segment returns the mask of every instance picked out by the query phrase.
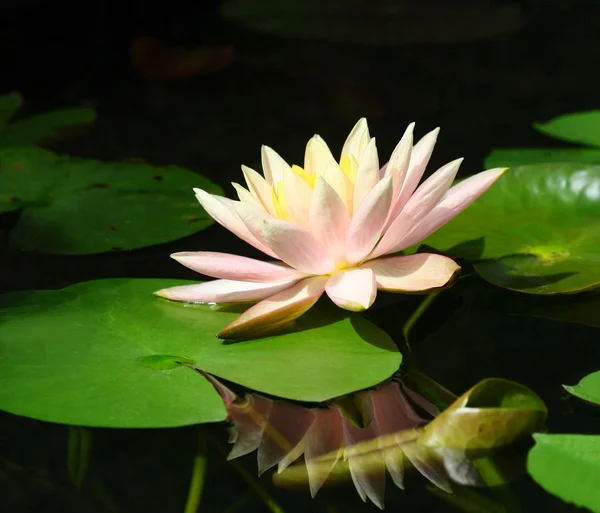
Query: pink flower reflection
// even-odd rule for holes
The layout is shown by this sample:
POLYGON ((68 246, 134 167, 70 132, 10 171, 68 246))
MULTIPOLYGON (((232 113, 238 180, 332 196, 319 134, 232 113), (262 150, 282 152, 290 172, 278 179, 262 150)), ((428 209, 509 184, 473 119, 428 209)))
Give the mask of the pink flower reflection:
POLYGON ((434 416, 439 413, 436 407, 414 392, 395 381, 388 382, 372 390, 360 392, 354 395, 355 403, 360 405, 365 417, 371 419, 366 427, 357 427, 349 420, 340 406, 333 404, 326 407, 309 408, 283 400, 266 398, 258 394, 248 394, 242 399, 212 376, 206 375, 224 400, 231 425, 229 442, 234 445, 227 459, 233 459, 258 449, 258 468, 259 474, 276 465, 279 474, 300 457, 304 456, 311 496, 315 496, 340 460, 347 460, 350 476, 359 495, 365 501, 369 499, 382 510, 384 505, 386 468, 397 487, 403 488, 404 467, 409 463, 434 484, 446 491, 450 491, 450 482, 442 464, 424 448, 415 443, 414 429, 429 422, 417 414, 407 396, 422 409, 434 416), (366 459, 363 452, 355 454, 352 449, 356 444, 373 441, 373 450, 366 459), (391 437, 394 450, 388 450, 391 437), (336 455, 323 461, 323 455, 336 455))

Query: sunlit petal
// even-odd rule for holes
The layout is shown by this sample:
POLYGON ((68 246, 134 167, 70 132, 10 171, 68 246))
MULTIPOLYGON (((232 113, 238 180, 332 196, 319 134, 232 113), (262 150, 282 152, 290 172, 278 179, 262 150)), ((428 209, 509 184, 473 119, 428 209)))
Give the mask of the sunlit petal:
POLYGON ((304 168, 307 173, 321 175, 330 167, 339 167, 337 162, 334 158, 329 148, 323 139, 318 135, 314 135, 306 145, 304 168))
POLYGON ((298 280, 289 280, 281 282, 260 283, 230 280, 214 280, 212 281, 190 285, 179 286, 163 289, 153 293, 156 295, 171 300, 194 303, 223 303, 252 302, 260 300, 287 289, 291 287, 298 280))
POLYGON ((262 176, 254 170, 246 166, 242 166, 242 171, 249 189, 252 194, 270 215, 275 215, 275 210, 273 202, 272 188, 262 176))
POLYGON ((220 338, 231 339, 239 339, 259 337, 279 329, 300 316, 313 306, 323 292, 326 281, 326 277, 317 277, 307 278, 281 292, 271 296, 247 310, 224 328, 216 335, 220 338))
POLYGON ((178 252, 170 256, 183 265, 199 273, 216 278, 254 282, 268 282, 296 280, 306 277, 307 275, 283 264, 266 262, 236 255, 216 252, 178 252))
POLYGON ((335 268, 335 264, 328 252, 327 246, 319 241, 316 237, 294 224, 285 221, 270 219, 265 219, 262 228, 265 240, 274 252, 285 262, 292 267, 308 274, 327 274, 335 268))
POLYGON ((355 264, 363 260, 371 251, 380 238, 386 222, 392 198, 392 177, 385 177, 368 193, 350 222, 346 245, 347 257, 349 264, 355 264))
POLYGON ((412 255, 375 259, 362 265, 360 269, 372 269, 378 289, 396 292, 419 292, 446 286, 461 268, 451 259, 442 255, 421 253, 412 255))
POLYGON ((353 203, 353 210, 356 212, 365 196, 376 186, 379 180, 379 162, 375 138, 373 138, 367 145, 359 162, 354 188, 353 203))
POLYGON ((393 200, 394 204, 396 202, 405 179, 411 157, 411 153, 413 146, 413 135, 415 123, 409 124, 401 139, 393 151, 389 161, 384 167, 386 176, 391 176, 393 181, 393 191, 394 189, 393 200))
POLYGON ((377 293, 377 287, 374 274, 371 269, 363 268, 352 268, 335 273, 327 282, 325 289, 327 294, 335 304, 347 310, 356 311, 361 311, 369 308, 374 301, 377 293))
POLYGON ((417 187, 423 175, 432 153, 437 140, 439 128, 437 128, 427 134, 414 145, 411 152, 409 165, 400 190, 394 206, 393 216, 401 210, 417 187))
POLYGON ((263 170, 267 183, 271 185, 283 180, 283 174, 285 170, 289 170, 290 168, 289 164, 276 152, 272 148, 263 145, 261 149, 261 158, 263 170))
POLYGON ((498 168, 479 173, 464 180, 451 188, 431 211, 398 242, 393 251, 399 251, 415 244, 423 240, 461 212, 492 186, 495 181, 505 172, 507 168, 498 168))
POLYGON ((458 159, 442 167, 427 179, 415 192, 398 215, 386 230, 384 235, 370 257, 374 258, 391 252, 399 240, 423 219, 443 197, 452 184, 463 159, 458 159))
POLYGON ((238 195, 238 197, 241 202, 251 204, 257 206, 261 206, 258 200, 253 194, 238 183, 232 182, 232 185, 235 189, 238 195))
POLYGON ((229 199, 207 193, 204 190, 195 188, 194 191, 198 200, 206 211, 213 219, 243 240, 270 256, 277 258, 275 254, 266 243, 256 238, 248 229, 236 211, 236 206, 243 204, 229 199))
POLYGON ((289 217, 290 221, 303 227, 308 227, 309 209, 313 191, 308 183, 290 169, 283 170, 283 187, 284 199, 289 217))
POLYGON ((343 146, 342 155, 352 155, 359 163, 363 153, 369 142, 370 138, 367 121, 365 118, 361 118, 353 128, 343 146))
POLYGON ((348 231, 349 222, 349 216, 344 204, 338 194, 324 179, 319 177, 316 182, 315 188, 311 200, 309 214, 309 221, 311 233, 323 244, 327 246, 329 254, 336 263, 345 261, 346 257, 346 239, 348 231))

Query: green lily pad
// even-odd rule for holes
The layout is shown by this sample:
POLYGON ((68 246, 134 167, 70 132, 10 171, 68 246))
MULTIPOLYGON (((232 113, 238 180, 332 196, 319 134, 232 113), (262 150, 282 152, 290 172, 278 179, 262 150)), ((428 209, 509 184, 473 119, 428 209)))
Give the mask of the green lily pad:
POLYGON ((510 149, 493 149, 489 155, 484 159, 484 168, 490 168, 518 166, 532 164, 558 162, 562 163, 567 162, 584 162, 596 164, 600 164, 600 149, 583 149, 578 148, 570 149, 532 148, 512 148, 510 149))
POLYGON ((600 435, 566 435, 541 434, 534 434, 536 444, 529 453, 527 463, 528 472, 534 480, 548 492, 553 494, 565 501, 574 504, 579 507, 585 507, 594 512, 600 512, 600 488, 598 484, 598 477, 600 473, 600 435))
POLYGON ((23 146, 30 146, 58 138, 83 126, 93 123, 96 119, 96 114, 94 109, 87 107, 78 107, 61 109, 40 114, 8 124, 10 120, 22 105, 22 97, 16 93, 0 96, 0 148, 5 148, 23 146))
POLYGON ((582 163, 550 163, 515 167, 507 172, 484 194, 463 212, 421 243, 451 256, 473 262, 479 275, 489 282, 504 288, 532 294, 549 294, 572 293, 595 288, 600 284, 600 174, 600 166, 582 163))
POLYGON ((128 250, 163 243, 189 235, 207 227, 214 222, 195 200, 191 188, 196 186, 217 194, 222 193, 220 188, 205 178, 189 170, 175 166, 157 167, 137 162, 106 163, 94 160, 56 155, 44 150, 33 148, 0 150, 0 210, 23 209, 18 223, 10 234, 10 245, 16 249, 59 254, 87 254, 118 250, 128 250))
POLYGON ((568 142, 579 143, 591 146, 600 147, 600 110, 593 110, 584 112, 565 114, 552 119, 544 123, 536 123, 532 126, 538 131, 545 135, 568 142))
POLYGON ((293 331, 284 335, 225 345, 214 334, 239 314, 200 305, 189 305, 163 300, 152 295, 153 291, 187 282, 159 279, 110 279, 80 283, 62 290, 13 293, 2 297, 0 332, 0 408, 12 413, 48 421, 88 426, 125 427, 164 427, 223 420, 225 409, 216 391, 196 370, 202 370, 261 392, 295 400, 321 401, 373 385, 387 378, 398 369, 402 357, 389 337, 364 318, 335 309, 323 311, 316 307, 296 321, 293 331))
POLYGON ((584 377, 577 385, 571 386, 563 385, 566 390, 573 395, 581 399, 600 405, 600 370, 584 377))

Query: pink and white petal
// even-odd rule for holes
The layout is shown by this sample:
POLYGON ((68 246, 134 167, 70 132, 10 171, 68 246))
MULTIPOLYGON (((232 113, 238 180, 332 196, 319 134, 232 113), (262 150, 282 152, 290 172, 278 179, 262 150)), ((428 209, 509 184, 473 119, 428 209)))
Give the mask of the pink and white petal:
POLYGON ((360 269, 368 269, 372 270, 379 290, 385 290, 395 292, 405 292, 410 293, 421 292, 442 287, 448 284, 461 268, 451 259, 442 255, 421 253, 412 255, 375 259, 363 264, 360 269))
POLYGON ((310 185, 296 173, 295 174, 291 169, 283 171, 283 183, 284 199, 290 221, 308 229, 309 224, 308 220, 309 216, 309 210, 310 202, 313 191, 310 185))
POLYGON ((304 448, 305 460, 311 495, 314 498, 343 454, 343 441, 342 418, 337 408, 314 409, 314 420, 302 443, 304 448), (325 459, 325 455, 330 455, 325 459))
POLYGON ((357 454, 352 450, 352 446, 364 442, 374 441, 378 438, 377 427, 372 421, 368 426, 361 428, 357 428, 344 419, 342 419, 342 423, 344 438, 344 444, 347 448, 346 452, 351 476, 357 490, 364 502, 367 496, 378 508, 383 509, 385 489, 385 465, 383 454, 378 452, 374 452, 365 457, 364 454, 357 454))
POLYGON ((211 277, 250 282, 258 282, 263 283, 302 279, 307 275, 280 263, 266 262, 232 254, 213 252, 180 252, 169 255, 183 265, 197 272, 211 277))
POLYGON ((271 249, 277 254, 279 258, 290 266, 304 273, 319 275, 330 273, 335 267, 335 263, 328 251, 328 247, 311 234, 295 224, 285 221, 273 219, 264 219, 262 227, 264 238, 271 249))
POLYGON ((264 431, 263 437, 257 455, 259 475, 270 468, 284 460, 288 454, 296 448, 305 435, 313 421, 314 417, 311 409, 284 400, 275 400, 269 418, 269 422, 264 431))
POLYGON ((366 196, 352 218, 349 226, 346 244, 346 252, 348 263, 352 265, 362 261, 371 252, 381 236, 386 222, 392 199, 393 187, 392 177, 388 176, 382 179, 366 196))
POLYGON ((275 216, 272 187, 267 182, 258 172, 246 166, 242 165, 241 167, 247 184, 249 189, 252 194, 268 213, 275 216))
POLYGON ((259 201, 246 189, 238 183, 232 182, 232 185, 235 189, 237 193, 238 197, 241 202, 251 204, 256 206, 260 206, 259 201))
MULTIPOLYGON (((233 233, 241 239, 263 252, 277 259, 277 257, 264 241, 259 240, 250 231, 237 213, 236 206, 246 204, 218 196, 212 195, 201 189, 195 188, 194 191, 198 200, 207 213, 217 222, 233 233)), ((249 205, 258 211, 262 211, 262 216, 268 216, 262 207, 256 207, 249 205)))
POLYGON ((220 304, 243 302, 254 302, 276 294, 289 288, 297 282, 297 280, 289 280, 280 282, 260 283, 230 280, 215 280, 191 285, 178 286, 170 288, 162 289, 153 294, 171 300, 184 302, 204 304, 209 303, 222 303, 220 304))
POLYGON ((365 197, 376 185, 379 181, 379 162, 375 138, 373 138, 367 145, 359 162, 354 186, 353 203, 353 208, 355 212, 365 197))
POLYGON ((318 175, 322 175, 328 167, 338 167, 338 163, 334 158, 329 148, 323 139, 318 135, 314 135, 307 144, 305 154, 304 169, 309 175, 315 173, 318 175))
POLYGON ((263 170, 267 184, 272 185, 283 180, 283 174, 285 170, 290 170, 291 168, 287 162, 276 152, 272 148, 263 145, 261 149, 261 158, 263 170))
POLYGON ((353 196, 354 186, 348 177, 336 163, 334 163, 323 170, 321 175, 325 180, 336 192, 342 200, 349 214, 351 214, 353 210, 353 196))
POLYGON ((262 251, 272 257, 279 259, 277 255, 269 246, 263 235, 262 227, 265 220, 272 218, 265 210, 262 206, 258 206, 240 202, 232 202, 235 211, 247 230, 254 239, 263 247, 262 251))
POLYGON ((259 447, 263 439, 265 429, 268 425, 270 416, 273 406, 273 401, 269 399, 256 394, 248 394, 246 401, 240 404, 234 402, 231 408, 227 409, 230 415, 230 421, 234 424, 230 430, 230 437, 229 442, 234 444, 227 458, 229 460, 246 455, 255 450, 259 447))
POLYGON ((408 201, 402 210, 385 231, 385 233, 369 258, 373 258, 390 253, 400 239, 417 225, 442 198, 452 184, 463 159, 458 159, 445 165, 428 178, 415 192, 408 201))
POLYGON ((334 303, 342 308, 352 311, 362 311, 368 309, 373 303, 376 297, 377 291, 375 276, 372 270, 367 268, 351 268, 336 273, 329 278, 325 287, 325 291, 334 303))
POLYGON ((395 217, 402 209, 417 187, 424 173, 426 167, 429 161, 436 143, 439 132, 439 128, 437 128, 427 134, 414 145, 411 152, 410 160, 402 186, 398 193, 392 212, 392 217, 395 217))
POLYGON ((346 257, 346 240, 350 219, 348 213, 342 200, 333 188, 322 178, 318 176, 310 203, 309 216, 310 231, 322 244, 327 246, 329 254, 336 263, 345 261, 346 257))
POLYGON ((447 191, 438 204, 408 233, 398 241, 393 251, 399 251, 409 247, 423 240, 460 213, 491 187, 498 178, 505 172, 507 168, 495 168, 477 174, 462 181, 447 191))
POLYGON ((318 276, 305 279, 288 288, 265 299, 247 310, 219 332, 217 336, 224 339, 245 339, 259 337, 275 331, 296 319, 312 307, 323 293, 325 284, 327 278, 318 276))
POLYGON ((384 169, 385 176, 391 176, 393 180, 393 188, 394 192, 393 199, 394 203, 398 197, 408 169, 411 157, 411 153, 413 148, 413 135, 415 122, 409 124, 401 139, 393 151, 389 161, 382 169, 384 169))
POLYGON ((441 461, 438 456, 434 454, 432 450, 417 443, 407 443, 402 446, 403 452, 414 467, 425 477, 436 486, 448 493, 452 493, 452 487, 448 476, 441 461))
POLYGON ((361 118, 352 129, 343 146, 342 155, 352 155, 359 163, 363 153, 369 142, 370 138, 367 121, 365 118, 361 118))

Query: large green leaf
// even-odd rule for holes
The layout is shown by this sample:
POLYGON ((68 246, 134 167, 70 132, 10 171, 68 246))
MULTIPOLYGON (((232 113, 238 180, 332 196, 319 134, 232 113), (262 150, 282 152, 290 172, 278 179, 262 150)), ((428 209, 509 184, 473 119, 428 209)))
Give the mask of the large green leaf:
POLYGON ((22 98, 16 93, 0 96, 0 148, 5 148, 21 146, 30 146, 57 138, 80 127, 94 122, 96 118, 95 110, 88 107, 81 107, 67 108, 43 113, 8 124, 8 122, 22 105, 22 98))
POLYGON ((600 164, 600 149, 583 149, 578 148, 572 149, 530 148, 513 148, 509 149, 493 149, 489 155, 484 159, 484 168, 490 168, 518 166, 532 164, 558 162, 562 163, 567 162, 584 162, 600 164))
POLYGON ((594 512, 600 512, 600 489, 598 477, 600 473, 600 435, 564 435, 540 434, 534 434, 536 444, 529 453, 527 464, 529 474, 547 491, 579 507, 585 507, 594 512))
POLYGON ((536 130, 548 136, 565 141, 584 144, 597 147, 600 147, 600 110, 589 111, 562 115, 552 119, 544 123, 537 123, 533 125, 536 130))
POLYGON ((581 399, 595 403, 600 405, 600 370, 584 377, 576 386, 563 386, 570 393, 581 399))
POLYGON ((171 285, 190 283, 156 279, 110 279, 82 283, 57 291, 40 291, 9 294, 3 297, 0 328, 0 408, 12 413, 49 421, 90 426, 135 427, 165 427, 220 420, 225 417, 225 410, 217 394, 196 368, 259 391, 296 400, 321 401, 373 385, 387 378, 398 369, 402 357, 389 337, 361 316, 336 309, 314 309, 296 321, 293 332, 252 341, 224 345, 214 334, 239 314, 199 305, 187 305, 156 298, 151 292, 171 285))
POLYGON ((500 287, 533 294, 571 293, 594 288, 600 284, 600 181, 600 166, 581 163, 557 163, 514 167, 504 174, 495 185, 463 212, 428 238, 422 243, 452 256, 474 262, 476 271, 486 280, 500 287))
POLYGON ((174 166, 158 167, 136 162, 107 163, 93 160, 62 156, 40 149, 24 148, 0 150, 0 210, 23 208, 18 224, 10 235, 10 244, 17 249, 63 254, 87 254, 115 250, 127 250, 175 240, 207 228, 213 221, 193 197, 192 187, 196 186, 217 194, 222 192, 220 188, 205 178, 186 169, 174 166))

